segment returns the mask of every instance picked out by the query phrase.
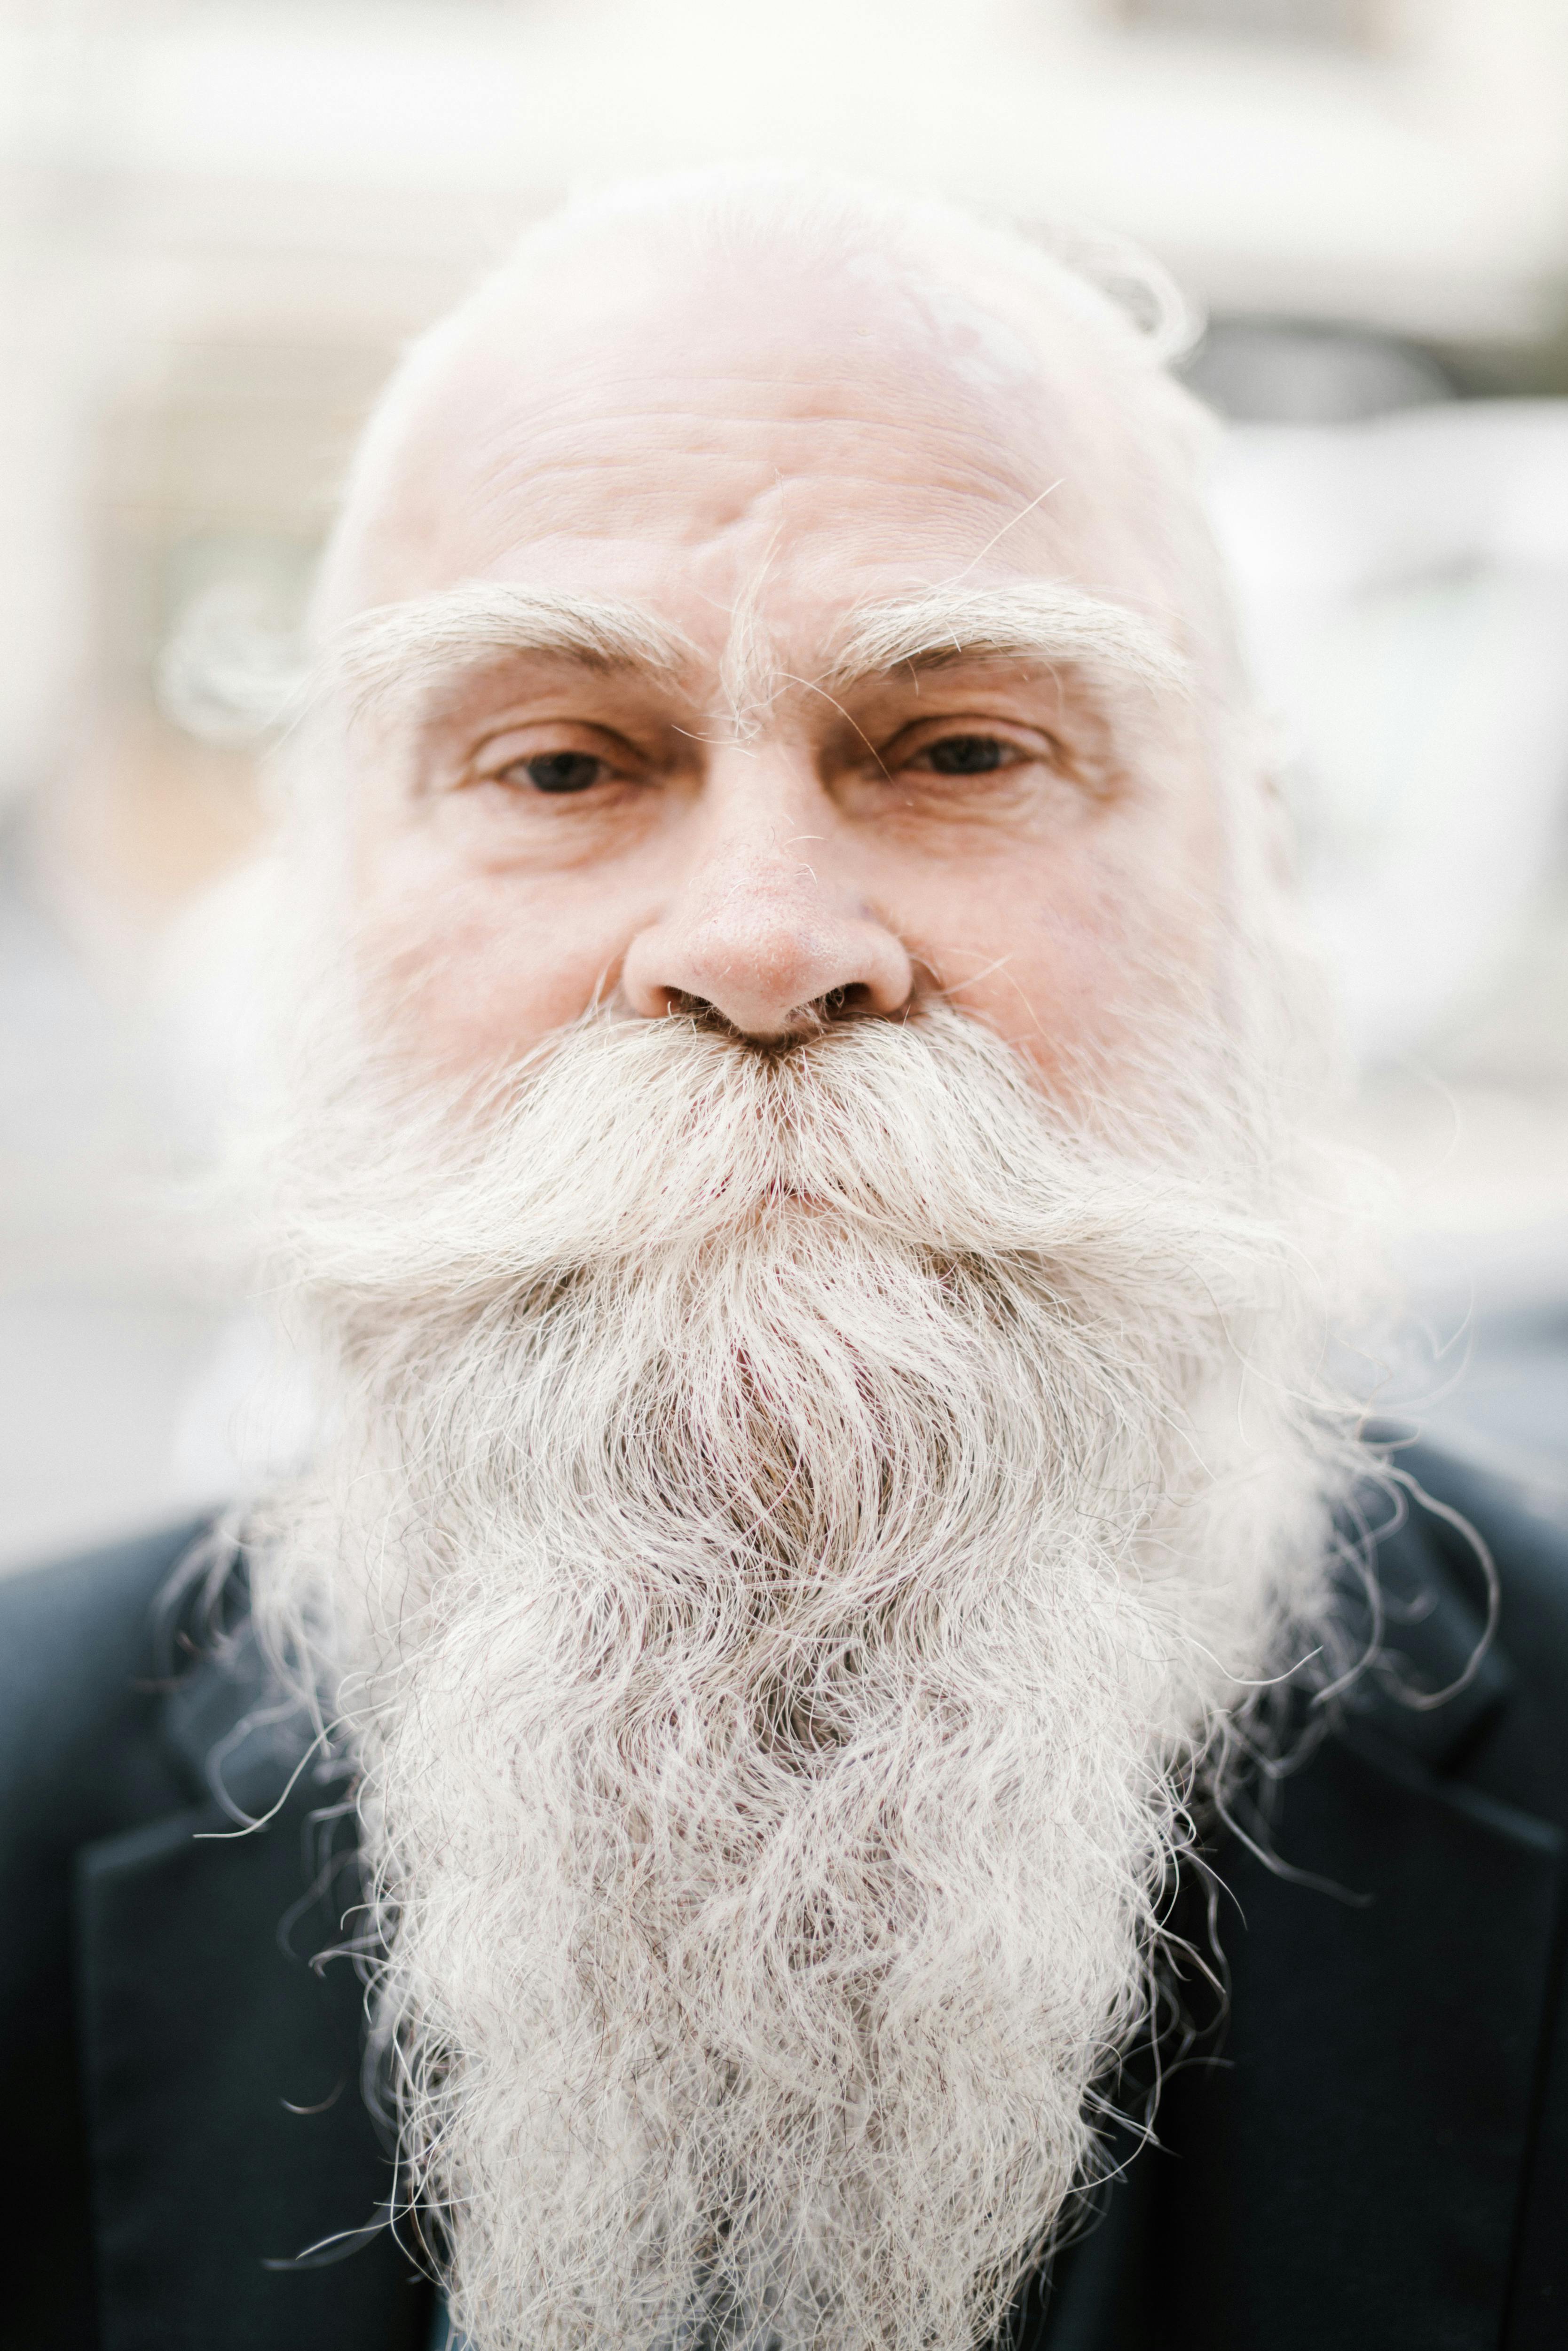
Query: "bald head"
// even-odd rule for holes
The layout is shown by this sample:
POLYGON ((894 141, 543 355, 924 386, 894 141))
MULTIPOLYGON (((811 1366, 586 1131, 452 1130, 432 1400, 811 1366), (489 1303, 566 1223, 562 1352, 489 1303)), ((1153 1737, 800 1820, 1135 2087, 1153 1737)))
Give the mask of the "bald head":
POLYGON ((371 422, 329 565, 322 611, 329 620, 500 567, 562 535, 683 551, 713 539, 711 592, 732 597, 768 556, 808 533, 810 487, 831 478, 841 499, 865 472, 862 443, 882 442, 877 490, 906 489, 897 547, 868 529, 862 569, 899 563, 898 590, 925 588, 977 558, 976 522, 997 533, 996 574, 1034 578, 1068 568, 1188 631, 1211 595, 1194 480, 1207 441, 1203 415, 1165 372, 1157 343, 1097 287, 1022 238, 934 204, 905 204, 843 183, 783 172, 696 175, 613 191, 536 227, 500 270, 410 355, 371 422))

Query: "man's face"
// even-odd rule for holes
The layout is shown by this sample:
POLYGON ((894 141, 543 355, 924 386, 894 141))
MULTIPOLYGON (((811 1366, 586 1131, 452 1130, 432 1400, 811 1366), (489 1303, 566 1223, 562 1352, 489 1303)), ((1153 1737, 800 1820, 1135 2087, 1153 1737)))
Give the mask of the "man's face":
POLYGON ((1117 1036, 1211 988, 1217 926, 1217 816, 1190 702, 1073 644, 1077 600, 1089 595, 1168 645, 1176 632, 1157 524, 1140 513, 1138 455, 1106 395, 1082 325, 1064 319, 1058 349, 961 297, 915 287, 885 261, 827 272, 714 263, 678 277, 611 249, 545 271, 470 331, 423 397, 339 551, 331 619, 389 606, 436 613, 443 591, 531 591, 570 610, 646 617, 650 643, 586 653, 550 629, 499 629, 493 652, 420 658, 420 691, 355 728, 354 879, 365 964, 395 1001, 419 1060, 453 1073, 508 1061, 601 1001, 647 1019, 700 1000, 751 1037, 788 1037, 811 1007, 891 1016, 936 991, 1027 1051, 1047 1081, 1114 1057, 1117 1036), (1029 615, 1044 582, 1056 601, 1047 624, 1029 615))

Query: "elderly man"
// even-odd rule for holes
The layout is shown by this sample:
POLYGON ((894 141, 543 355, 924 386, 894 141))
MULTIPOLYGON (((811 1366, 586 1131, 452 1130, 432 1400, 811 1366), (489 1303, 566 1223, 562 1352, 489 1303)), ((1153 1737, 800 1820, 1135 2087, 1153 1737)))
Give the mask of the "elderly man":
POLYGON ((264 975, 272 1049, 247 1165, 317 1405, 308 1458, 229 1529, 130 1545, 6 1590, 11 2342, 121 2351, 384 2351, 464 2337, 478 2351, 903 2351, 1543 2346, 1568 2339, 1568 2051, 1558 2034, 1568 1591, 1561 1538, 1488 1480, 1367 1437, 1331 1368, 1360 1311, 1354 1187, 1316 1127, 1326 1061, 1199 497, 1206 424, 1107 295, 1010 235, 807 176, 766 173, 616 192, 561 215, 407 360, 371 425, 326 562, 264 975))

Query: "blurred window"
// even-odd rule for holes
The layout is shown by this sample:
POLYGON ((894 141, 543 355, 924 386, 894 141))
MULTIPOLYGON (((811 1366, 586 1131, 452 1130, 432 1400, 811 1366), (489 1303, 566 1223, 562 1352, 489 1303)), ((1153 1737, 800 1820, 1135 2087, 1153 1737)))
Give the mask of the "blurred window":
POLYGON ((1169 31, 1281 38, 1355 48, 1372 47, 1379 32, 1383 11, 1377 0, 1112 0, 1113 13, 1125 24, 1169 31))

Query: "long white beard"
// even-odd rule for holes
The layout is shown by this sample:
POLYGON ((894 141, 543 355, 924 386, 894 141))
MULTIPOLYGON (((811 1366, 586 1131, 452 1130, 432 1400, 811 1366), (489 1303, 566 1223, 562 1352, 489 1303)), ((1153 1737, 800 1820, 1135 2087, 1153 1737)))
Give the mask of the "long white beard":
POLYGON ((942 1008, 903 1026, 864 1021, 773 1058, 681 1023, 592 1022, 569 1033, 479 1116, 329 1120, 289 1149, 297 1267, 329 1358, 337 1422, 314 1476, 277 1508, 256 1573, 262 1630, 319 1678, 362 1768, 361 1823, 382 1943, 372 2026, 391 2062, 411 2186, 444 2218, 455 2315, 482 2351, 648 2351, 690 2342, 816 2351, 962 2351, 989 2336, 1094 2159, 1092 2085, 1144 2014, 1156 1911, 1193 1787, 1252 1680, 1278 1665, 1319 1604, 1326 1508, 1347 1456, 1317 1385, 1325 1318, 1308 1216, 1270 1125, 1234 1102, 1157 1153, 1071 1136, 996 1040, 942 1008))

